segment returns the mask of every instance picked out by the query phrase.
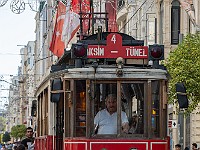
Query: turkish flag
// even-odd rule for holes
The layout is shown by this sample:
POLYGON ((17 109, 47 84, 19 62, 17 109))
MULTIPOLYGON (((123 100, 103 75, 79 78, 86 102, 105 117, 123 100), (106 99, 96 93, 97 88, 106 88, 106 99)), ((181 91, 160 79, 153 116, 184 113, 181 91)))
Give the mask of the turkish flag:
POLYGON ((66 14, 65 16, 63 28, 62 37, 62 42, 63 40, 66 44, 66 48, 67 46, 78 30, 80 26, 80 22, 79 18, 80 18, 79 12, 80 6, 78 0, 67 0, 66 14))
MULTIPOLYGON (((89 0, 67 0, 66 14, 64 23, 63 28, 62 37, 62 41, 65 41, 66 44, 70 44, 69 43, 79 29, 80 27, 80 14, 79 16, 80 10, 80 6, 81 4, 81 9, 82 13, 89 12, 90 5, 89 4, 89 0)), ((87 32, 88 28, 89 28, 88 22, 85 18, 82 22, 83 32, 87 32)))
POLYGON ((62 30, 64 22, 64 20, 66 12, 66 8, 65 4, 60 1, 59 1, 57 10, 56 19, 54 30, 53 37, 52 35, 52 40, 50 44, 50 48, 49 46, 50 52, 51 50, 53 54, 59 57, 61 57, 63 55, 65 46, 64 42, 61 40, 62 30))

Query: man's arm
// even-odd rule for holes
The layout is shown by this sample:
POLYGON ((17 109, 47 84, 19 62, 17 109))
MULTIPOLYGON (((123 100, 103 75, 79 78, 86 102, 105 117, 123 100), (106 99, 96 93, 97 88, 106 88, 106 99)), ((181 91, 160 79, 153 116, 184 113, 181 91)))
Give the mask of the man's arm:
POLYGON ((100 112, 98 112, 95 117, 94 120, 94 134, 97 134, 98 132, 99 124, 100 112))
POLYGON ((124 133, 128 133, 129 129, 129 124, 130 123, 126 122, 122 124, 122 132, 124 133))

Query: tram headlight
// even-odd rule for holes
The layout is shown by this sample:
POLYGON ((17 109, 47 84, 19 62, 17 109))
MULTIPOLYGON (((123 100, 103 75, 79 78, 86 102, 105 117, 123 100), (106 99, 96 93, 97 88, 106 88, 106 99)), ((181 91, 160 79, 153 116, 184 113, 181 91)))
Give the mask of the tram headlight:
POLYGON ((61 79, 62 78, 56 78, 52 80, 51 85, 51 92, 50 101, 56 103, 58 103, 60 99, 62 94, 63 94, 63 83, 61 79))
POLYGON ((149 45, 149 60, 164 60, 164 45, 161 45, 155 44, 153 45, 149 45))
POLYGON ((71 50, 72 58, 76 59, 77 58, 85 58, 87 55, 87 44, 79 43, 74 43, 76 44, 72 44, 71 50))
POLYGON ((186 88, 184 84, 185 83, 180 82, 182 83, 177 83, 175 84, 176 88, 178 102, 179 104, 179 108, 188 108, 188 100, 187 95, 186 88))

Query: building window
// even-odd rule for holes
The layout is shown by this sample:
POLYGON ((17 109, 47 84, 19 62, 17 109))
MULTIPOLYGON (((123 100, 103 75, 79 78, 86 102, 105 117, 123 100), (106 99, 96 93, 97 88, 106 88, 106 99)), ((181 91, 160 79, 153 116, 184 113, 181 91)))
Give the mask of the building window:
POLYGON ((125 1, 124 0, 120 0, 116 2, 119 2, 117 3, 118 7, 117 6, 118 10, 118 11, 122 9, 125 5, 125 1))
POLYGON ((29 48, 29 53, 31 53, 31 45, 29 48))
POLYGON ((173 0, 172 4, 171 13, 171 44, 174 45, 178 44, 179 42, 180 25, 180 2, 179 4, 178 0, 173 0))
POLYGON ((30 58, 28 58, 27 63, 30 64, 30 58))
POLYGON ((161 1, 160 6, 160 26, 159 24, 160 28, 160 32, 159 37, 160 44, 163 44, 163 32, 164 34, 163 30, 164 18, 164 3, 165 2, 161 1))

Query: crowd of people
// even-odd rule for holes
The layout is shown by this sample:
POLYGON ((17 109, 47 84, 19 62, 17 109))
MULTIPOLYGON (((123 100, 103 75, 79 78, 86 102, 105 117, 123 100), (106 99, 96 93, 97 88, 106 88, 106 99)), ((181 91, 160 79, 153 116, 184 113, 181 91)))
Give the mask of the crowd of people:
MULTIPOLYGON (((200 150, 200 148, 198 148, 196 143, 193 143, 191 147, 191 150, 200 150)), ((176 144, 175 146, 175 150, 181 150, 181 145, 180 144, 176 144)), ((184 150, 190 150, 189 147, 185 147, 184 150)))
POLYGON ((26 138, 25 138, 20 142, 16 142, 12 144, 2 144, 0 148, 0 150, 34 150, 34 139, 33 135, 34 133, 32 128, 30 127, 29 126, 26 130, 26 138))

